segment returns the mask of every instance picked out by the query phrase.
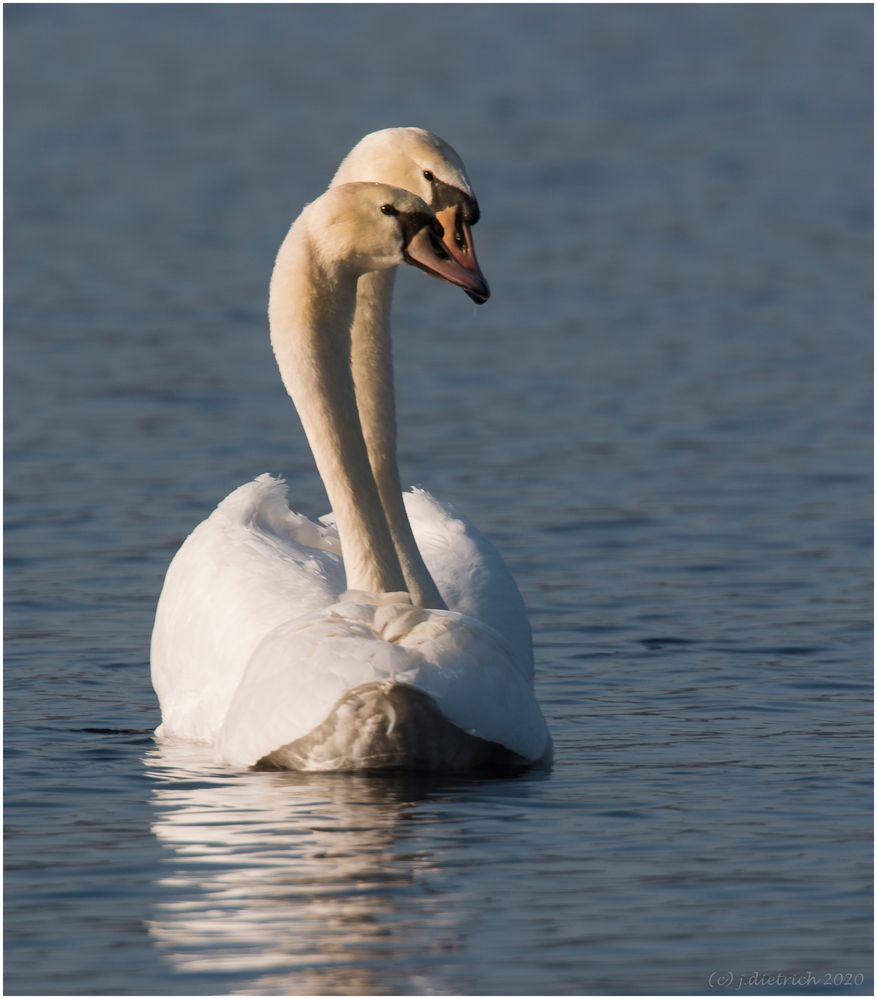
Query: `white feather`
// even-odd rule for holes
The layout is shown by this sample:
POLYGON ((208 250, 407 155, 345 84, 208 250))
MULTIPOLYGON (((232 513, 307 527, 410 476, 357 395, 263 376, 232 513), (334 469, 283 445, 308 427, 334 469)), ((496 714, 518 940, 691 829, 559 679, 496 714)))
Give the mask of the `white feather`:
POLYGON ((322 526, 288 509, 285 482, 266 474, 232 492, 187 539, 171 563, 158 606, 152 644, 153 681, 164 713, 158 735, 218 743, 222 758, 237 765, 252 765, 271 751, 306 734, 322 722, 342 695, 362 684, 393 680, 431 695, 452 724, 532 761, 549 753, 550 739, 532 691, 532 656, 526 612, 517 587, 497 552, 471 525, 421 489, 405 495, 406 507, 427 566, 452 610, 440 611, 413 607, 403 594, 347 594, 335 528, 322 526))

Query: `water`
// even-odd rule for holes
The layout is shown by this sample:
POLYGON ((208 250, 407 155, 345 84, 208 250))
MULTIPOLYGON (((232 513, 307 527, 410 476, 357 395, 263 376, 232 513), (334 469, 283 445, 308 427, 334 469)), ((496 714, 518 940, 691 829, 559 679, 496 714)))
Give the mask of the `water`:
POLYGON ((11 993, 703 993, 713 974, 814 976, 806 991, 869 993, 871 958, 871 11, 867 6, 697 7, 11 7, 6 12, 6 992, 11 993), (403 475, 463 509, 505 553, 529 605, 536 638, 538 692, 557 744, 554 771, 507 780, 393 779, 237 773, 218 768, 200 748, 154 744, 157 707, 147 676, 150 623, 167 562, 186 534, 230 489, 264 471, 286 473, 297 508, 318 515, 326 502, 270 354, 264 312, 272 257, 292 216, 324 186, 347 147, 372 128, 411 122, 435 129, 464 154, 483 208, 477 248, 495 295, 485 308, 413 271, 401 276, 395 316, 403 475))

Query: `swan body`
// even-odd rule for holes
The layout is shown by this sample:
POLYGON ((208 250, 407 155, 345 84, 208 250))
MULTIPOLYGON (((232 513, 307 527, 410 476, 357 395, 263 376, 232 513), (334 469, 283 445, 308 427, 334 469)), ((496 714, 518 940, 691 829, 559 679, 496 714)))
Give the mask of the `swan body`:
MULTIPOLYGON (((335 523, 317 523, 289 509, 286 483, 265 473, 232 492, 188 537, 169 566, 158 607, 152 641, 152 680, 162 706, 163 721, 156 734, 210 743, 218 739, 236 692, 255 653, 264 640, 285 625, 297 625, 324 617, 324 612, 343 603, 347 585, 335 523)), ((525 708, 532 704, 533 658, 526 608, 511 574, 490 542, 471 524, 423 490, 405 493, 405 506, 427 566, 451 608, 461 617, 486 625, 501 641, 501 657, 528 686, 525 708)), ((332 674, 346 689, 354 689, 360 673, 341 674, 335 661, 332 674)), ((360 593, 361 614, 373 617, 377 603, 360 593)), ((393 594, 392 606, 414 610, 405 594, 393 594)), ((296 690, 305 691, 304 674, 287 671, 296 690)), ((237 707, 238 731, 246 727, 246 712, 237 707)), ((307 656, 285 660, 280 656, 280 673, 284 662, 320 661, 307 656)), ((515 738, 519 714, 511 713, 511 739, 515 738)), ((263 690, 273 699, 277 687, 266 683, 263 690)), ((474 704, 479 702, 476 682, 469 691, 474 704)), ((351 612, 357 598, 351 596, 346 605, 351 612)), ((250 678, 250 687, 258 687, 261 681, 250 678)), ((471 671, 470 678, 479 679, 479 671, 471 671)))
POLYGON ((233 765, 326 769, 405 767, 442 769, 549 761, 552 742, 534 696, 530 631, 520 593, 498 555, 475 529, 424 492, 408 493, 388 510, 385 491, 397 482, 392 394, 374 390, 374 381, 392 382, 384 349, 357 351, 357 336, 388 345, 388 325, 363 320, 391 286, 368 287, 368 280, 407 261, 461 286, 480 301, 488 294, 479 272, 437 246, 435 218, 416 195, 376 183, 345 183, 331 189, 301 214, 280 249, 272 281, 269 313, 272 343, 284 383, 297 407, 334 513, 317 524, 289 510, 284 483, 265 475, 234 491, 188 538, 170 565, 158 607, 152 645, 152 674, 164 717, 157 735, 215 742, 219 758, 233 765))
POLYGON ((483 623, 452 611, 418 608, 392 594, 375 597, 349 593, 317 615, 288 622, 269 633, 254 653, 219 735, 219 749, 226 762, 243 766, 271 762, 302 769, 348 769, 356 767, 415 765, 432 769, 455 769, 461 754, 467 766, 495 755, 497 762, 524 764, 544 757, 547 733, 529 682, 517 670, 501 636, 483 623), (293 677, 288 664, 300 663, 300 671, 293 677), (391 738, 398 725, 397 742, 391 738))

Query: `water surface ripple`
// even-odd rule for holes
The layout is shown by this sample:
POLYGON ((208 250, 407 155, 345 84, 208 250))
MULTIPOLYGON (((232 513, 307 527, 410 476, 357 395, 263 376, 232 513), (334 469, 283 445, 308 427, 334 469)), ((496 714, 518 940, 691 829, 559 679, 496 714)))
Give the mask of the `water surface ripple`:
POLYGON ((16 994, 705 993, 711 973, 820 975, 811 991, 870 992, 871 932, 871 9, 866 6, 465 6, 430 6, 13 6, 6 6, 6 992, 16 994), (158 713, 147 670, 151 620, 167 561, 185 536, 229 490, 266 470, 286 475, 296 508, 318 515, 326 502, 269 349, 264 306, 273 255, 293 215, 322 189, 347 147, 372 128, 407 123, 431 127, 463 152, 483 208, 477 247, 494 296, 484 308, 414 271, 401 276, 394 320, 403 477, 454 503, 488 533, 509 561, 532 612, 539 694, 557 745, 555 769, 501 781, 230 773, 197 746, 154 744, 158 713), (823 976, 861 975, 860 985, 836 987, 823 976))

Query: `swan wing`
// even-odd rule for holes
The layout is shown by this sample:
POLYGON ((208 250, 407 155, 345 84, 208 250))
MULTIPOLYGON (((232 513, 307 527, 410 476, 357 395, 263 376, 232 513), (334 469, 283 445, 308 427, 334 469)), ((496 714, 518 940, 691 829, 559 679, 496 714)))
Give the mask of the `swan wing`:
POLYGON ((265 474, 233 491, 188 537, 169 566, 157 609, 152 638, 151 659, 152 681, 160 702, 163 721, 156 734, 210 742, 218 732, 232 698, 255 648, 270 631, 291 618, 315 613, 332 604, 344 588, 344 573, 335 533, 289 510, 284 481, 265 474))
POLYGON ((415 489, 404 494, 405 505, 416 541, 425 563, 449 608, 488 625, 505 640, 510 656, 523 676, 532 683, 533 677, 532 636, 525 605, 512 575, 499 554, 487 538, 450 506, 441 502, 424 490, 415 489))

